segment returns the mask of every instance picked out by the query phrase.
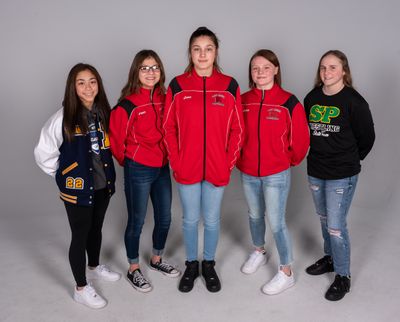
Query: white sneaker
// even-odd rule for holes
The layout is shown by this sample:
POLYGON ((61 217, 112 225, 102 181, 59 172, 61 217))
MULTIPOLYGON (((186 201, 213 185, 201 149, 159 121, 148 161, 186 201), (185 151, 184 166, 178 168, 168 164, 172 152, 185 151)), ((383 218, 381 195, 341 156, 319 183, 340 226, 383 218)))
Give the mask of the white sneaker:
POLYGON ((262 292, 268 295, 274 295, 278 294, 291 287, 295 284, 295 281, 293 272, 292 270, 291 276, 287 276, 283 271, 279 270, 277 274, 273 277, 273 279, 264 285, 262 289, 262 292))
POLYGON ((118 273, 110 270, 107 266, 103 265, 99 265, 94 269, 88 269, 87 272, 87 278, 90 279, 98 279, 108 281, 116 281, 120 279, 122 275, 118 273))
POLYGON ((75 286, 74 292, 73 299, 77 302, 87 306, 91 308, 97 309, 102 308, 107 304, 106 300, 98 294, 91 284, 87 284, 83 289, 79 290, 77 290, 75 286))
POLYGON ((267 262, 267 257, 265 252, 261 252, 257 250, 254 250, 250 255, 248 259, 243 265, 241 269, 241 271, 245 274, 251 274, 257 271, 258 268, 263 265, 267 262))

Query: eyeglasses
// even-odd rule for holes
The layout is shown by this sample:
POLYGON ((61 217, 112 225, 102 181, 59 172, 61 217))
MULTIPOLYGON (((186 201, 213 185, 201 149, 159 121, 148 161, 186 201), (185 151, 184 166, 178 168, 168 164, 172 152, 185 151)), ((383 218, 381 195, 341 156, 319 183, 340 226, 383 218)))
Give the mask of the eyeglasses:
POLYGON ((151 66, 143 66, 139 67, 139 70, 144 73, 150 73, 150 71, 153 71, 155 73, 160 72, 160 66, 158 65, 155 65, 151 66))

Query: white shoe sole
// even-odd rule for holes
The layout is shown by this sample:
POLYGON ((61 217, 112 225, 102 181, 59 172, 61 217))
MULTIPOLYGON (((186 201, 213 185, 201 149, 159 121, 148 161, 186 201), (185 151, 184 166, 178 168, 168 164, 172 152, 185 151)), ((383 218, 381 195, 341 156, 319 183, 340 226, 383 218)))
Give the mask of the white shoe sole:
POLYGON ((143 293, 147 293, 151 291, 153 289, 151 285, 150 286, 150 287, 145 289, 141 288, 138 287, 131 282, 127 276, 126 279, 131 285, 132 285, 135 290, 140 292, 143 293))
POLYGON ((86 306, 87 307, 94 309, 99 309, 103 308, 107 305, 107 301, 104 302, 106 303, 96 305, 87 303, 80 295, 74 292, 73 298, 75 302, 79 303, 86 306))
POLYGON ((266 265, 267 261, 267 258, 265 257, 263 262, 260 263, 255 269, 256 270, 250 270, 246 271, 244 268, 244 264, 243 267, 242 265, 241 272, 247 275, 250 275, 256 272, 261 266, 266 265))
POLYGON ((265 290, 263 286, 262 291, 262 292, 267 295, 275 295, 279 294, 292 287, 295 285, 295 281, 291 282, 293 283, 287 285, 283 288, 278 290, 274 290, 268 291, 270 290, 265 290))
POLYGON ((149 268, 154 271, 159 272, 166 276, 174 278, 180 276, 180 271, 177 271, 177 273, 167 273, 162 271, 155 268, 150 265, 149 264, 149 268))

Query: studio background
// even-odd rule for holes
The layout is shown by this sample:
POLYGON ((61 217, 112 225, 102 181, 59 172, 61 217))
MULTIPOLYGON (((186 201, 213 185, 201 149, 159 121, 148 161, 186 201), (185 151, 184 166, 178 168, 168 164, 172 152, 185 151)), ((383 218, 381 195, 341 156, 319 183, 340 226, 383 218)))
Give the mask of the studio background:
MULTIPOLYGON (((0 141, 0 171, 1 193, 0 256, 1 260, 0 321, 66 321, 84 318, 89 321, 188 321, 248 321, 396 321, 400 310, 396 304, 400 295, 397 277, 400 264, 399 211, 400 204, 398 123, 400 119, 400 64, 399 21, 400 3, 394 0, 280 1, 210 1, 124 1, 2 0, 0 4, 0 100, 1 112, 0 141), (233 174, 231 183, 226 190, 223 204, 221 236, 216 258, 223 289, 219 294, 209 294, 199 280, 193 293, 185 295, 178 292, 177 281, 149 274, 155 290, 147 295, 137 293, 123 280, 113 284, 99 284, 99 290, 110 302, 102 311, 91 311, 72 302, 73 280, 67 258, 70 234, 66 214, 53 179, 41 172, 34 162, 33 150, 45 121, 61 107, 67 74, 73 65, 81 61, 94 65, 102 76, 110 104, 114 105, 126 80, 133 57, 141 49, 154 49, 160 56, 166 69, 168 83, 174 76, 182 73, 187 63, 187 48, 190 35, 200 25, 215 31, 220 40, 220 62, 223 72, 236 78, 243 92, 247 90, 248 60, 260 48, 272 49, 279 56, 284 89, 294 93, 301 102, 312 86, 320 56, 329 49, 341 49, 349 60, 355 87, 369 103, 375 123, 376 139, 374 148, 364 162, 349 217, 350 235, 352 239, 352 292, 339 303, 327 303, 322 296, 331 279, 306 277, 304 268, 322 255, 322 239, 307 183, 305 162, 293 169, 287 219, 294 246, 297 286, 276 297, 263 296, 259 289, 273 274, 278 264, 275 247, 269 235, 270 263, 253 277, 244 276, 238 270, 251 248, 246 206, 237 170, 233 174)), ((103 228, 103 260, 122 273, 127 269, 123 239, 126 215, 122 170, 115 162, 117 170, 117 191, 111 202, 103 228)), ((173 217, 166 255, 183 270, 185 257, 181 229, 181 210, 178 196, 174 186, 173 217)), ((152 210, 150 206, 141 241, 143 264, 148 259, 151 247, 152 210)))

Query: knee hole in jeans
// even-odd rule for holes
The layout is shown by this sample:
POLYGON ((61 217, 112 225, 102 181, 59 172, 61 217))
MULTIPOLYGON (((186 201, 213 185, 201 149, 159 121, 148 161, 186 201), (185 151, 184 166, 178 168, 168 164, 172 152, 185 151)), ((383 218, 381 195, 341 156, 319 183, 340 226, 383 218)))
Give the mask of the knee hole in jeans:
POLYGON ((344 188, 338 188, 335 190, 337 194, 343 195, 344 193, 344 188))
POLYGON ((314 184, 310 184, 309 186, 312 191, 319 191, 320 190, 320 186, 314 184))
POLYGON ((341 230, 336 229, 328 228, 328 231, 329 235, 342 239, 341 230))

